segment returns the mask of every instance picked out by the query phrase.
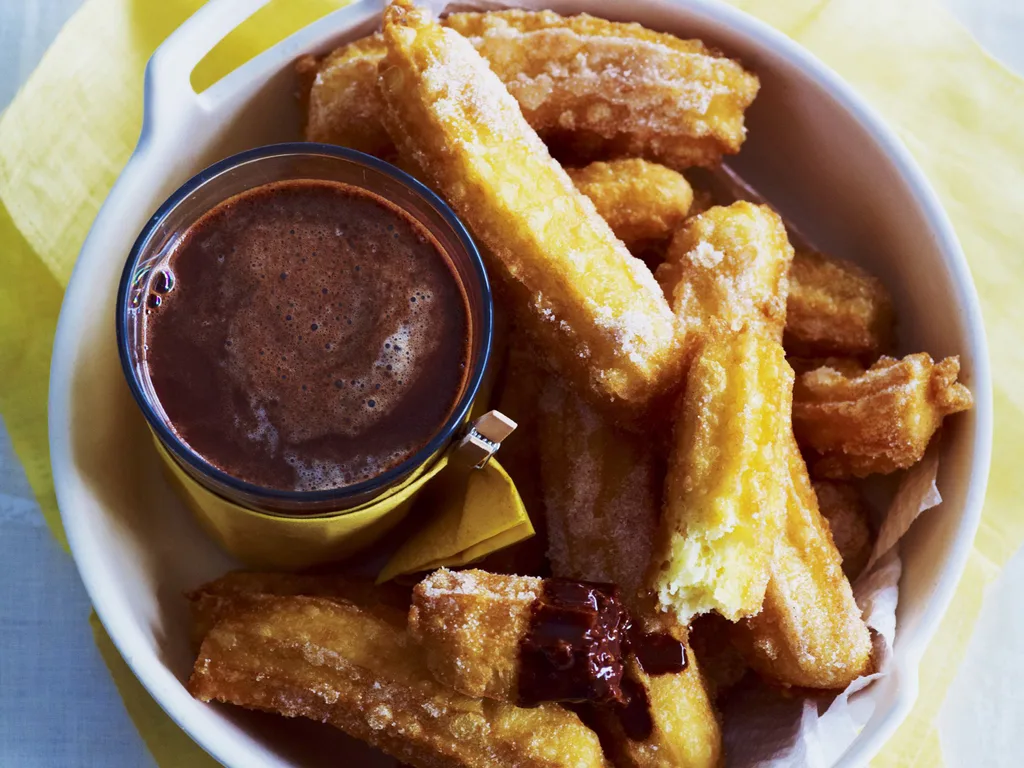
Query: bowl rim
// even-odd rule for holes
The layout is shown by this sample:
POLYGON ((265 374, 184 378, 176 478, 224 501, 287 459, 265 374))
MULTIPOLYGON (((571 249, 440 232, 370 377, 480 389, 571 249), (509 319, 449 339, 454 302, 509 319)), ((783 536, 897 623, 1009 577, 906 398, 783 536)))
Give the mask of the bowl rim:
MULTIPOLYGON (((769 49, 805 73, 810 80, 829 93, 884 153, 899 176, 908 184, 936 238, 936 250, 950 273, 974 356, 973 382, 975 428, 971 447, 969 485, 953 545, 913 637, 899 641, 907 664, 890 671, 900 682, 890 714, 871 734, 860 734, 836 763, 836 768, 866 764, 905 719, 917 697, 919 664, 922 656, 952 598, 967 561, 980 520, 990 464, 992 436, 992 390, 988 349, 979 300, 964 253, 937 195, 907 149, 880 116, 839 75, 803 47, 763 21, 719 0, 656 0, 739 32, 758 48, 769 49)), ((246 756, 254 764, 267 764, 265 755, 253 746, 240 756, 235 742, 226 740, 221 729, 212 719, 189 707, 196 703, 169 669, 151 660, 152 653, 140 629, 120 622, 117 600, 100 576, 104 557, 89 545, 90 530, 72 511, 76 476, 71 446, 68 415, 77 329, 65 315, 69 303, 63 302, 51 360, 49 412, 49 438, 55 490, 70 550, 97 615, 131 670, 170 718, 215 759, 227 766, 246 756)), ((310 24, 248 61, 210 89, 241 82, 247 74, 257 73, 284 50, 294 55, 296 38, 312 40, 312 31, 332 27, 341 15, 358 10, 378 12, 383 6, 380 0, 359 0, 310 24)), ((157 129, 153 104, 161 51, 180 47, 182 40, 171 37, 155 51, 146 70, 144 120, 139 142, 108 198, 117 198, 118 187, 143 161, 157 129)), ((213 10, 214 2, 196 12, 189 21, 197 22, 213 10)), ((187 22, 176 33, 197 33, 198 25, 187 22)), ((111 214, 105 203, 89 233, 95 232, 96 222, 111 214)), ((95 250, 87 237, 80 256, 95 250)), ((79 271, 77 264, 67 288, 72 286, 79 271)))
MULTIPOLYGON (((248 149, 220 160, 200 170, 177 188, 145 223, 126 257, 118 288, 115 307, 115 331, 121 368, 132 395, 150 427, 175 459, 202 476, 210 476, 220 484, 246 495, 288 504, 345 504, 349 500, 389 486, 409 476, 420 466, 424 466, 452 440, 467 417, 481 387, 492 351, 494 314, 493 294, 480 251, 464 225, 451 208, 431 189, 401 169, 376 157, 349 148, 316 142, 281 142, 248 149), (132 363, 127 329, 130 291, 138 278, 138 263, 159 228, 170 214, 195 191, 227 173, 252 163, 283 157, 325 157, 376 171, 405 186, 439 213, 467 254, 482 302, 482 327, 471 334, 471 345, 479 350, 476 362, 454 407, 435 435, 415 452, 387 471, 370 479, 339 488, 314 491, 290 491, 260 486, 233 476, 208 461, 184 441, 157 412, 140 384, 138 372, 132 363)), ((357 509, 348 505, 336 509, 283 512, 249 508, 251 512, 262 516, 306 519, 342 516, 357 509)), ((462 288, 469 295, 470 285, 462 288)))

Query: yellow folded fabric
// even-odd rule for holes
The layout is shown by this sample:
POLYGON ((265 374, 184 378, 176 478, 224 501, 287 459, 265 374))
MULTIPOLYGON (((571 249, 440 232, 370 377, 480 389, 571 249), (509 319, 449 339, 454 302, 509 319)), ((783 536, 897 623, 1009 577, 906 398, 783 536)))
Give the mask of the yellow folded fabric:
MULTIPOLYGON (((821 57, 878 108, 914 153, 944 201, 969 258, 982 301, 993 357, 997 418, 994 461, 985 513, 972 557, 952 605, 921 667, 921 695, 914 711, 877 760, 877 765, 937 767, 942 759, 933 721, 967 644, 984 588, 1024 540, 1024 518, 1016 513, 1017 500, 1024 496, 1024 479, 1015 466, 1016 447, 1024 436, 1024 349, 1015 339, 1024 319, 1024 264, 1018 256, 1024 195, 1024 135, 1017 128, 1024 110, 1024 83, 986 56, 934 0, 732 0, 733 4, 765 19, 821 57)), ((45 419, 48 358, 60 296, 89 225, 134 146, 141 122, 143 65, 156 46, 200 4, 200 0, 88 0, 63 31, 0 123, 0 411, 52 530, 63 541, 49 474, 45 419)), ((192 82, 200 88, 302 24, 344 2, 328 0, 278 0, 229 37, 195 71, 192 82)), ((126 670, 99 631, 101 646, 136 724, 161 767, 215 765, 178 732, 126 670)))
POLYGON ((430 570, 443 566, 464 566, 493 552, 530 537, 534 531, 527 512, 511 478, 494 458, 483 469, 478 469, 450 464, 447 470, 423 489, 417 498, 410 513, 411 520, 424 519, 429 521, 396 551, 378 577, 378 584, 400 575, 430 570))

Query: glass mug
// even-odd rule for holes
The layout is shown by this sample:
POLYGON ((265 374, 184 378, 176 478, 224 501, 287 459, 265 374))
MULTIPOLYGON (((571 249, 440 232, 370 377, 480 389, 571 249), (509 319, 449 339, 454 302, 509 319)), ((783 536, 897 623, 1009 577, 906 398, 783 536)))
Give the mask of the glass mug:
POLYGON ((411 176, 377 158, 341 147, 311 143, 290 143, 261 147, 232 156, 205 169, 181 186, 154 214, 136 240, 123 272, 117 298, 116 327, 118 352, 129 387, 150 428, 170 478, 204 527, 227 551, 254 566, 297 567, 342 558, 373 541, 401 519, 419 488, 444 466, 446 449, 463 434, 487 367, 492 342, 493 304, 486 272, 479 253, 461 222, 439 197, 411 176), (146 297, 188 231, 203 215, 234 196, 269 183, 296 180, 327 180, 366 190, 400 208, 429 232, 450 263, 466 297, 469 329, 468 372, 449 417, 423 447, 377 476, 340 488, 302 491, 263 487, 230 475, 193 450, 176 432, 154 391, 144 351, 146 297))

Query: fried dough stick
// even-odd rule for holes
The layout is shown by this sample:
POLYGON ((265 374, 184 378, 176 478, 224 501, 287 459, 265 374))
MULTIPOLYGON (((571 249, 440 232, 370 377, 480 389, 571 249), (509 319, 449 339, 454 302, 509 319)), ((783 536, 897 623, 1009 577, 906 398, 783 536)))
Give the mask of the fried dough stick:
MULTIPOLYGON (((723 153, 736 153, 746 134, 742 116, 758 91, 758 80, 735 62, 709 51, 700 41, 680 39, 633 24, 612 22, 586 15, 563 17, 551 12, 512 11, 452 14, 443 22, 471 40, 518 99, 528 122, 537 130, 575 149, 580 157, 639 155, 678 168, 696 164, 715 165, 723 153)), ((394 151, 381 128, 383 108, 374 68, 383 56, 380 35, 359 40, 334 52, 323 61, 310 89, 306 139, 336 143, 387 156, 394 151)), ((299 71, 309 70, 310 62, 304 59, 299 71)))
POLYGON ((330 724, 417 768, 480 768, 496 766, 550 768, 566 764, 608 767, 597 738, 574 714, 554 704, 529 709, 463 696, 434 681, 416 644, 401 625, 356 606, 315 597, 293 596, 263 596, 246 608, 225 616, 211 629, 203 643, 187 688, 201 701, 215 700, 292 717, 305 717, 330 724))
POLYGON ((522 106, 525 118, 536 130, 556 144, 569 144, 575 157, 643 157, 677 169, 698 165, 715 166, 724 154, 737 153, 745 137, 744 113, 758 93, 759 80, 736 62, 710 53, 702 44, 682 41, 666 43, 670 35, 638 32, 635 27, 589 17, 557 23, 557 16, 549 15, 552 23, 523 32, 520 28, 529 24, 530 11, 506 11, 497 13, 451 16, 447 23, 471 40, 522 106))
POLYGON ((664 472, 657 457, 658 445, 652 435, 636 435, 614 427, 572 391, 552 379, 545 382, 538 405, 541 478, 549 529, 549 556, 555 576, 618 584, 629 606, 635 607, 649 560, 658 516, 664 472))
MULTIPOLYGON (((522 645, 532 630, 535 605, 547 588, 544 580, 491 574, 476 570, 457 573, 439 569, 414 588, 410 630, 425 649, 431 671, 440 680, 459 691, 506 701, 521 699, 522 645)), ((601 644, 605 666, 592 695, 606 695, 607 699, 588 698, 611 706, 613 694, 631 690, 630 685, 641 688, 649 704, 650 733, 628 736, 613 709, 594 707, 584 721, 597 723, 611 740, 618 765, 638 767, 717 766, 721 753, 719 727, 691 655, 687 652, 688 666, 682 672, 648 675, 633 658, 624 658, 627 679, 622 679, 622 667, 607 660, 622 648, 617 637, 613 643, 601 644)), ((559 687, 573 695, 587 688, 566 681, 559 687)), ((578 651, 580 639, 572 636, 567 647, 578 651)), ((611 604, 597 601, 598 611, 607 610, 611 604)), ((572 676, 568 668, 553 680, 572 676)), ((572 582, 575 591, 585 583, 572 582)), ((646 624, 646 631, 661 629, 646 624)), ((686 643, 676 632, 676 641, 686 643)))
POLYGON ((826 521, 822 516, 802 458, 794 442, 789 440, 787 460, 790 466, 784 534, 778 544, 771 565, 771 576, 760 613, 734 626, 733 638, 748 664, 766 679, 778 684, 823 689, 840 689, 871 670, 871 642, 868 629, 862 619, 826 521))
MULTIPOLYGON (((383 104, 378 85, 378 67, 385 54, 385 43, 379 33, 355 41, 333 51, 318 66, 309 92, 305 134, 307 140, 341 145, 380 157, 392 158, 395 153, 393 142, 381 122, 383 104)), ((308 58, 300 61, 300 67, 309 69, 308 58)))
POLYGON ((946 416, 969 409, 974 404, 970 391, 957 380, 960 367, 958 357, 949 357, 937 363, 926 353, 917 353, 898 359, 884 357, 859 375, 824 367, 804 373, 798 378, 794 394, 793 425, 799 444, 811 452, 812 471, 817 476, 836 479, 863 477, 875 473, 888 473, 911 466, 921 459, 933 434, 938 430, 946 416))
MULTIPOLYGON (((651 602, 640 595, 658 520, 664 471, 658 460, 658 438, 627 433, 609 424, 574 393, 550 380, 545 386, 539 407, 542 478, 550 541, 549 558, 556 576, 619 584, 623 600, 647 632, 665 631, 685 643, 687 634, 665 616, 655 614, 651 602)), ((612 735, 619 764, 633 768, 718 765, 722 755, 720 727, 696 661, 687 644, 688 667, 679 673, 650 676, 634 665, 628 671, 650 699, 653 729, 646 739, 631 739, 614 716, 602 718, 603 728, 612 735)))
POLYGON ((670 238, 685 218, 693 199, 693 190, 682 175, 664 166, 635 158, 596 162, 581 168, 568 168, 567 172, 577 188, 593 202, 598 212, 608 223, 617 237, 636 255, 645 249, 670 238))
POLYGON ((769 569, 785 508, 778 468, 780 458, 777 447, 783 428, 782 412, 789 410, 793 376, 779 344, 757 332, 748 330, 731 337, 711 336, 698 351, 687 376, 685 392, 675 409, 675 433, 666 482, 664 505, 648 581, 661 609, 673 613, 681 623, 713 610, 733 621, 757 613, 761 606, 769 576, 769 569))
POLYGON ((425 651, 428 666, 437 680, 466 695, 510 702, 518 701, 520 644, 529 630, 532 606, 542 593, 542 579, 533 577, 507 576, 475 569, 455 572, 442 568, 430 574, 415 586, 409 617, 410 632, 425 651))
POLYGON ((892 345, 894 315, 891 298, 882 282, 851 262, 808 251, 798 251, 791 267, 786 327, 784 343, 788 353, 801 357, 848 356, 872 360, 892 345))
POLYGON ((667 261, 657 270, 659 279, 687 335, 687 345, 694 355, 683 394, 676 406, 662 517, 647 582, 660 607, 686 624, 693 616, 714 610, 732 621, 759 611, 768 580, 769 566, 784 512, 782 485, 776 467, 780 460, 775 447, 782 434, 782 414, 789 409, 793 377, 780 342, 785 315, 786 274, 792 254, 781 219, 767 207, 739 201, 728 207, 714 207, 690 222, 674 238, 667 261))
POLYGON ((276 572, 234 571, 186 593, 192 618, 193 639, 197 647, 212 627, 227 614, 265 595, 300 595, 321 597, 392 612, 394 616, 404 616, 408 609, 410 598, 409 590, 393 583, 375 585, 371 580, 336 574, 300 574, 276 572))
POLYGON ((402 2, 385 10, 384 31, 388 52, 381 69, 381 84, 387 107, 384 120, 401 153, 423 171, 425 179, 441 191, 491 255, 491 263, 527 307, 534 331, 551 360, 589 390, 597 401, 623 411, 638 409, 673 384, 680 363, 673 316, 645 264, 633 258, 549 153, 495 74, 464 37, 433 22, 427 12, 402 2))
POLYGON ((835 546, 841 557, 843 571, 851 582, 859 576, 869 560, 873 544, 873 535, 869 525, 867 511, 858 488, 853 483, 819 480, 812 483, 821 514, 828 524, 835 546))

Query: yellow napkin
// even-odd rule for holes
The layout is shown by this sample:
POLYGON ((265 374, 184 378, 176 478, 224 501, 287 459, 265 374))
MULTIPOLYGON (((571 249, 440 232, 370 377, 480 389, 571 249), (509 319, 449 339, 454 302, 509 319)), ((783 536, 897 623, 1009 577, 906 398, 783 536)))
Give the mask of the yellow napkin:
POLYGON ((464 566, 490 553, 533 536, 534 531, 528 515, 512 480, 496 460, 492 459, 480 470, 450 463, 447 469, 421 491, 409 515, 412 521, 422 517, 430 521, 398 549, 378 576, 378 583, 387 581, 399 575, 430 570, 443 566, 464 566))
MULTIPOLYGON (((1024 264, 1017 255, 1021 236, 1020 211, 1024 209, 1024 135, 1017 129, 1024 112, 1024 83, 987 57, 934 0, 733 0, 734 4, 770 22, 821 57, 878 108, 916 156, 943 199, 967 253, 982 300, 992 350, 997 414, 993 470, 985 513, 973 553, 953 603, 923 662, 919 703, 877 760, 878 765, 935 766, 942 764, 934 719, 964 651, 986 586, 1024 540, 1024 516, 1015 514, 1017 500, 1024 497, 1024 479, 1012 460, 1024 433, 1024 350, 1015 337, 1024 320, 1024 264)), ((45 420, 49 351, 61 295, 85 233, 135 143, 141 120, 142 77, 145 61, 157 44, 200 4, 198 0, 88 0, 63 31, 21 93, 0 120, 0 213, 0 411, 53 532, 63 541, 50 482, 45 420)), ((198 67, 193 79, 200 87, 299 26, 342 2, 335 0, 278 0, 232 36, 198 67)), ((98 626, 96 636, 135 722, 161 767, 215 765, 165 718, 126 669, 98 626)))

